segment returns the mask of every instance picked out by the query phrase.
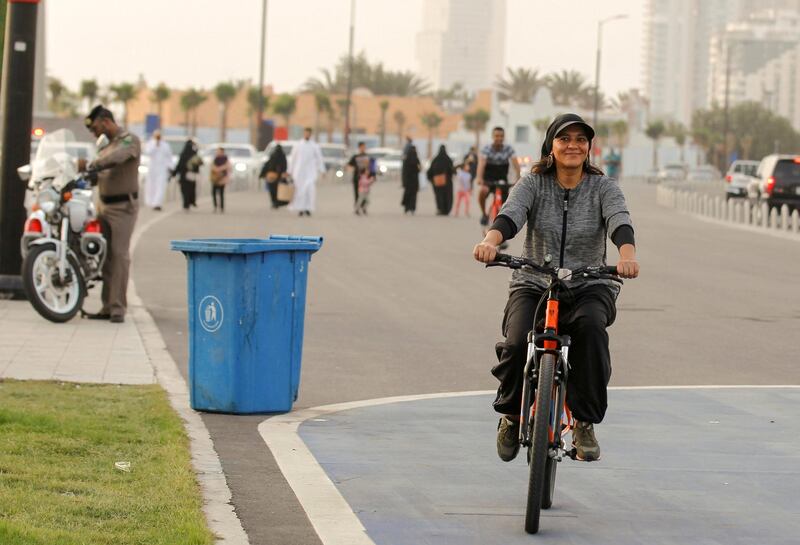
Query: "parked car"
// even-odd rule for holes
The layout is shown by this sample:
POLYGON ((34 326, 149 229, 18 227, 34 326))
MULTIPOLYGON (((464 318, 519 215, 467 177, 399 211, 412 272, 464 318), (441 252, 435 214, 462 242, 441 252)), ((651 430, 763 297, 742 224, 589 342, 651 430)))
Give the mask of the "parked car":
POLYGON ((730 166, 725 176, 726 188, 725 187, 726 200, 733 198, 746 198, 748 193, 747 190, 749 184, 756 173, 759 163, 758 161, 748 160, 736 160, 730 166))
POLYGON ((398 151, 393 152, 385 155, 376 161, 379 174, 396 177, 400 176, 402 169, 403 157, 402 153, 398 151))
POLYGON ((254 146, 248 144, 226 143, 212 143, 205 147, 201 154, 204 160, 204 173, 207 177, 210 164, 213 159, 217 149, 221 147, 223 148, 231 163, 233 168, 231 179, 234 183, 238 181, 248 183, 256 179, 260 171, 261 165, 261 158, 254 146))
POLYGON ((777 207, 787 204, 791 210, 800 208, 800 156, 772 154, 765 157, 760 162, 755 175, 748 186, 748 198, 755 203, 766 202, 770 208, 777 207))
POLYGON ((659 182, 680 181, 685 180, 688 172, 686 165, 682 164, 668 164, 659 170, 657 177, 659 182))
POLYGON ((319 143, 321 148, 325 165, 327 171, 335 173, 337 178, 343 178, 345 169, 348 159, 346 151, 346 147, 342 144, 330 143, 319 143))
POLYGON ((716 182, 721 180, 722 176, 718 169, 712 165, 702 165, 691 168, 686 175, 686 180, 689 182, 716 182))

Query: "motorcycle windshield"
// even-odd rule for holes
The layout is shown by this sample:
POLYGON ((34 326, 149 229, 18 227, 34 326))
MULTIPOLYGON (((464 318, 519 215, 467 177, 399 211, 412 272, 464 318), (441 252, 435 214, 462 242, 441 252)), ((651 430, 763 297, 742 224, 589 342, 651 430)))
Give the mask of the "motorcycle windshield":
POLYGON ((32 166, 31 178, 34 183, 46 180, 51 180, 55 188, 63 185, 75 177, 77 173, 77 166, 75 161, 68 151, 68 147, 76 141, 73 133, 66 129, 61 129, 45 135, 39 142, 32 166))

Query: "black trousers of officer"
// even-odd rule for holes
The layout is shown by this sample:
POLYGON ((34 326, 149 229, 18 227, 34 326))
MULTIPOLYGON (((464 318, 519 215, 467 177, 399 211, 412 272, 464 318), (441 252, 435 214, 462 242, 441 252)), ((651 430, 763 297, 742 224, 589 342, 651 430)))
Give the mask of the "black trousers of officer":
MULTIPOLYGON (((594 285, 561 292, 559 306, 559 333, 571 336, 569 352, 570 369, 567 388, 567 404, 576 420, 592 423, 599 423, 603 420, 607 407, 607 387, 611 374, 611 363, 606 328, 614 322, 616 315, 615 299, 612 291, 605 285, 594 285)), ((540 290, 524 288, 512 291, 506 306, 502 327, 506 341, 497 344, 498 363, 492 370, 492 374, 501 382, 493 406, 497 412, 510 415, 518 415, 520 411, 524 369, 527 357, 528 335, 532 328, 535 308, 542 294, 540 290)), ((542 320, 546 303, 543 302, 536 320, 542 320)))

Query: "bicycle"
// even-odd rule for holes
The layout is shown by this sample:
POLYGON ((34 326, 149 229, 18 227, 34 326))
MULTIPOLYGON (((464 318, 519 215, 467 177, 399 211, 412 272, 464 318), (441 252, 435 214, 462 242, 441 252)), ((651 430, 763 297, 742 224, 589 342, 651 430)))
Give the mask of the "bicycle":
MULTIPOLYGON (((499 180, 493 183, 495 186, 492 204, 489 212, 487 225, 492 225, 499 213, 499 212, 507 197, 510 189, 510 184, 505 180, 499 180)), ((504 242, 498 247, 502 250, 508 248, 508 243, 504 242)), ((488 227, 483 230, 484 237, 488 231, 488 227)))
POLYGON ((608 279, 623 284, 614 266, 584 267, 574 270, 550 267, 551 256, 546 256, 544 267, 528 259, 499 253, 486 267, 502 266, 517 270, 526 267, 549 276, 551 280, 544 292, 534 312, 533 328, 528 337, 527 362, 525 366, 520 416, 519 439, 521 446, 526 447, 529 467, 528 493, 525 520, 525 531, 534 535, 539 529, 540 510, 551 508, 554 494, 557 464, 566 456, 576 460, 576 452, 574 448, 566 450, 563 437, 572 427, 572 417, 566 402, 566 392, 569 370, 568 354, 571 341, 569 335, 558 335, 559 300, 561 289, 567 289, 565 281, 576 278, 608 279), (536 332, 537 318, 541 304, 546 301, 544 328, 541 332, 536 332), (548 410, 535 410, 544 406, 548 410))

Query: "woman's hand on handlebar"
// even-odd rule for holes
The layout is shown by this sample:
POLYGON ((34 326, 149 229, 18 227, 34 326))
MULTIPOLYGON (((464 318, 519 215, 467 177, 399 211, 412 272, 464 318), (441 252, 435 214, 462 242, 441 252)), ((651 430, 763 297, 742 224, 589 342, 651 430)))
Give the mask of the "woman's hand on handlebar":
POLYGON ((497 253, 497 246, 504 241, 502 235, 498 230, 490 230, 482 241, 473 248, 473 255, 476 260, 483 263, 489 263, 495 260, 497 253))
POLYGON ((635 247, 630 244, 625 244, 620 249, 620 256, 617 265, 617 275, 622 278, 636 278, 639 273, 639 264, 636 258, 635 247))

